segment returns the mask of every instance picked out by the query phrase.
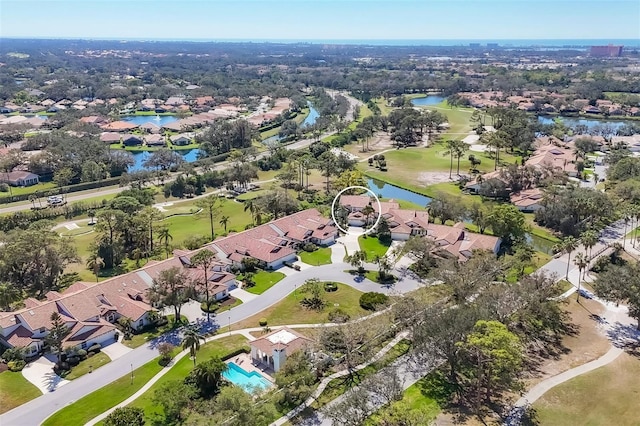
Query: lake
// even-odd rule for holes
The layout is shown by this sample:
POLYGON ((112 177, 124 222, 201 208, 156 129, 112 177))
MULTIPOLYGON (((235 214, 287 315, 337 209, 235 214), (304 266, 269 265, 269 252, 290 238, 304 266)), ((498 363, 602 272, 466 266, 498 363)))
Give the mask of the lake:
POLYGON ((140 115, 135 115, 133 116, 122 116, 121 120, 133 123, 137 125, 141 125, 147 123, 152 123, 158 126, 160 126, 174 122, 179 120, 175 115, 148 115, 144 116, 140 115))
MULTIPOLYGON (((625 125, 629 121, 617 120, 605 120, 587 119, 575 117, 568 117, 558 116, 566 126, 572 127, 578 125, 584 125, 591 129, 596 126, 604 124, 609 124, 616 130, 625 125)), ((553 124, 556 117, 544 116, 538 116, 538 121, 544 124, 553 124)))
MULTIPOLYGON (((300 125, 300 129, 314 124, 319 116, 318 112, 313 106, 310 102, 306 102, 309 108, 309 113, 305 119, 300 125)), ((280 140, 280 138, 277 134, 261 141, 264 143, 276 142, 280 140)))
MULTIPOLYGON (((380 197, 385 198, 392 198, 396 200, 401 200, 411 202, 425 207, 431 202, 431 198, 384 182, 379 180, 368 178, 367 181, 367 187, 380 197)), ((531 234, 527 234, 526 239, 536 251, 542 252, 548 254, 553 254, 553 247, 555 243, 549 240, 531 234)), ((464 222, 470 223, 469 219, 464 222)))
POLYGON ((439 104, 445 100, 445 97, 438 95, 428 95, 426 96, 412 99, 411 102, 413 106, 430 106, 439 104))
POLYGON ((309 108, 309 113, 305 119, 301 124, 300 127, 302 128, 315 124, 316 121, 319 116, 319 112, 315 109, 311 103, 307 101, 307 104, 309 108))
POLYGON ((407 201, 417 204, 424 207, 431 202, 431 198, 424 195, 418 194, 396 186, 374 179, 369 178, 367 181, 367 186, 378 196, 384 198, 390 198, 407 201))
MULTIPOLYGON (((129 172, 133 172, 137 171, 146 170, 143 165, 143 164, 151 154, 153 152, 143 151, 130 152, 131 153, 135 162, 133 166, 128 169, 129 172)), ((199 149, 192 149, 190 150, 175 150, 175 152, 180 153, 183 157, 186 162, 195 162, 198 158, 199 149)))

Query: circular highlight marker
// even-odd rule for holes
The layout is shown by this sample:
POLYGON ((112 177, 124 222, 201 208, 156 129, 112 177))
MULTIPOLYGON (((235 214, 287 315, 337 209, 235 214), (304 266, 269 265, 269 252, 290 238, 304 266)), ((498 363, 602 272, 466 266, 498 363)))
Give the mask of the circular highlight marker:
POLYGON ((364 231, 363 235, 369 234, 371 232, 377 227, 381 219, 381 204, 377 196, 371 189, 361 186, 349 186, 340 191, 336 196, 333 201, 331 207, 331 216, 333 221, 337 228, 345 234, 349 234, 349 231, 342 228, 336 219, 335 214, 335 205, 337 201, 344 192, 353 189, 361 189, 366 191, 374 197, 376 202, 378 206, 378 215, 376 220, 374 224, 369 229, 364 231))

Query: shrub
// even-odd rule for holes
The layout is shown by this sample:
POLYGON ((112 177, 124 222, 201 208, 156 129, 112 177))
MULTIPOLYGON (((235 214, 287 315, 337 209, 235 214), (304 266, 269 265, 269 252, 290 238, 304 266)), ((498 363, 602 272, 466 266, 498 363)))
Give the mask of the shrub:
POLYGON ((302 249, 307 252, 313 252, 317 250, 318 248, 318 246, 313 243, 309 243, 309 242, 303 245, 302 249))
POLYGON ((173 353, 175 346, 168 342, 164 342, 158 345, 158 349, 160 356, 159 365, 166 366, 170 362, 173 357, 173 353))
POLYGON ((67 361, 71 367, 76 366, 80 363, 80 358, 77 356, 72 356, 67 359, 67 361))
POLYGON ((206 244, 209 240, 210 239, 206 237, 201 235, 192 235, 188 237, 187 237, 184 242, 185 247, 189 250, 195 250, 201 247, 206 244))
POLYGON ((259 324, 261 327, 265 327, 268 323, 267 319, 266 318, 262 318, 259 320, 259 324))
POLYGON ((336 308, 329 312, 328 317, 329 321, 336 323, 344 323, 350 320, 350 315, 340 308, 336 308))
POLYGON ((22 370, 25 367, 26 363, 24 360, 15 360, 8 362, 7 366, 10 371, 14 372, 18 372, 22 370))
POLYGON ((389 298, 387 295, 381 293, 373 292, 367 292, 362 295, 359 300, 360 306, 364 309, 373 311, 377 309, 381 306, 384 306, 388 304, 389 298))
POLYGON ((324 285, 324 290, 327 292, 334 292, 338 290, 338 287, 336 283, 334 282, 325 282, 324 285))
POLYGON ((87 358, 87 351, 83 349, 79 349, 76 354, 79 358, 84 360, 85 359, 87 358))
POLYGON ((17 348, 12 348, 6 349, 4 353, 2 355, 2 359, 6 361, 7 362, 13 361, 24 360, 25 356, 24 352, 24 348, 16 347, 17 348))
POLYGON ((91 345, 87 351, 89 352, 87 353, 94 353, 100 352, 101 348, 101 345, 97 343, 91 345))
POLYGON ((213 301, 209 301, 209 305, 207 307, 207 303, 206 301, 201 303, 200 307, 203 312, 213 313, 217 310, 219 306, 218 306, 217 302, 213 301))

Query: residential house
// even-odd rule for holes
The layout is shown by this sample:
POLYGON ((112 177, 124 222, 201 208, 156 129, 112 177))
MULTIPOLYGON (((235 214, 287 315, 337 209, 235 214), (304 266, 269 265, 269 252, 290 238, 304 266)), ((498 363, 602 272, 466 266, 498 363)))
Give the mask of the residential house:
POLYGON ((12 186, 23 187, 35 185, 39 183, 39 177, 37 174, 31 173, 27 171, 13 171, 6 173, 0 173, 0 182, 4 182, 12 186))
POLYGON ((150 122, 148 122, 139 126, 140 129, 148 133, 150 133, 155 134, 160 133, 161 129, 160 126, 150 122))
POLYGON ((107 123, 107 120, 103 117, 93 115, 91 116, 81 117, 79 121, 88 124, 99 126, 101 126, 107 123))
POLYGON ((135 146, 142 145, 143 143, 143 139, 141 136, 133 134, 126 134, 122 135, 122 143, 126 146, 135 146))
POLYGON ((170 140, 173 145, 182 146, 189 145, 191 142, 191 137, 185 134, 176 134, 178 135, 174 135, 170 136, 170 140))
POLYGON ((166 144, 165 138, 164 135, 158 134, 152 134, 144 136, 145 145, 150 146, 165 146, 166 144))
POLYGON ((99 138, 101 142, 110 143, 108 144, 120 143, 122 135, 120 133, 112 132, 102 132, 99 138))
POLYGON ((111 131, 122 132, 131 131, 137 128, 139 126, 131 122, 123 121, 113 121, 115 122, 108 123, 100 127, 106 131, 111 131))
POLYGON ((543 207, 541 203, 544 197, 544 195, 539 188, 531 188, 533 189, 523 190, 510 196, 511 203, 515 205, 520 211, 525 212, 534 212, 538 210, 543 207))
MULTIPOLYGON (((453 226, 429 224, 429 213, 424 211, 400 209, 396 202, 381 203, 382 213, 390 228, 392 241, 405 241, 414 236, 423 236, 433 239, 439 248, 462 261, 471 257, 474 250, 489 250, 495 254, 499 251, 501 239, 496 237, 467 232, 463 223, 458 223, 453 226)), ((364 223, 365 220, 357 216, 353 217, 356 221, 352 222, 352 215, 361 214, 363 208, 369 204, 375 211, 368 220, 373 223, 377 214, 377 203, 371 201, 368 196, 356 195, 341 196, 340 203, 352 212, 349 216, 350 223, 364 223)))
MULTIPOLYGON (((150 324, 149 312, 154 311, 148 296, 149 290, 162 271, 175 267, 182 269, 190 282, 194 282, 198 300, 203 300, 204 290, 203 270, 192 265, 191 260, 196 251, 190 252, 179 252, 169 259, 161 261, 151 261, 141 269, 97 283, 76 282, 62 292, 51 291, 46 294, 46 300, 41 301, 31 298, 25 300, 25 307, 15 312, 0 312, 0 343, 8 347, 25 347, 27 356, 35 356, 44 349, 44 339, 51 324, 51 313, 58 312, 71 332, 62 343, 64 347, 88 348, 95 343, 103 344, 113 342, 117 329, 115 324, 119 318, 126 317, 132 320, 133 330, 139 330, 150 324)), ((210 296, 217 301, 228 297, 229 291, 236 286, 235 276, 228 272, 229 263, 225 261, 216 261, 208 274, 210 296)))
POLYGON ((220 259, 227 260, 237 267, 241 267, 243 259, 252 258, 258 261, 260 266, 266 269, 277 269, 287 262, 297 261, 296 249, 301 245, 308 242, 319 244, 330 244, 334 242, 337 235, 337 231, 332 221, 323 217, 316 209, 309 209, 273 221, 245 231, 217 239, 209 245, 218 255, 220 259))
POLYGON ((252 362, 265 365, 276 373, 280 370, 286 361, 286 357, 296 352, 310 346, 313 342, 312 340, 294 330, 287 327, 283 327, 257 339, 250 342, 252 362))

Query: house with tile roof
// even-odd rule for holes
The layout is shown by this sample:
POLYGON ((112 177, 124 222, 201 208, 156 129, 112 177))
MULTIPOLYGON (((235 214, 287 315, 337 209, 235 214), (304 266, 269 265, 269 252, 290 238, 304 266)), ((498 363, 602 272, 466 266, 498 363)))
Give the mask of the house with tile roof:
POLYGON ((257 339, 250 342, 252 362, 265 365, 275 372, 279 371, 286 361, 287 356, 293 353, 311 345, 313 341, 296 331, 287 327, 283 327, 257 339))
MULTIPOLYGON (((436 243, 440 251, 445 251, 463 261, 471 257, 474 250, 488 250, 497 255, 502 240, 496 237, 472 233, 466 230, 464 223, 458 223, 453 226, 430 224, 428 211, 400 209, 398 203, 392 202, 381 203, 382 216, 388 223, 393 241, 405 241, 414 236, 423 236, 433 239, 436 243)), ((341 197, 340 203, 354 212, 349 215, 349 223, 359 223, 351 226, 363 226, 364 219, 360 222, 351 220, 351 214, 360 213, 366 205, 371 205, 375 212, 368 218, 372 225, 379 215, 377 203, 365 195, 348 195, 341 197)))
POLYGON ((532 188, 531 189, 523 190, 517 193, 511 194, 510 199, 511 203, 515 205, 520 211, 525 212, 534 212, 538 210, 543 207, 541 203, 544 197, 541 188, 532 188))
POLYGON ((217 253, 219 258, 228 260, 237 267, 241 267, 243 258, 252 258, 258 261, 260 267, 267 269, 276 269, 283 266, 285 262, 292 262, 297 260, 296 250, 303 244, 309 242, 320 245, 333 244, 337 235, 337 230, 331 219, 324 218, 316 209, 308 209, 229 236, 217 239, 208 246, 217 253))
MULTIPOLYGON (((172 258, 161 261, 152 261, 138 270, 97 283, 77 282, 61 292, 52 291, 46 294, 46 300, 40 301, 30 297, 25 302, 25 308, 12 312, 0 312, 0 344, 9 347, 26 347, 26 356, 34 356, 44 350, 44 339, 51 324, 51 313, 57 312, 71 331, 62 344, 65 347, 87 348, 96 342, 102 344, 113 340, 117 329, 115 324, 119 318, 126 317, 132 319, 132 326, 136 331, 151 324, 149 313, 155 310, 150 301, 148 292, 161 272, 173 267, 180 267, 187 277, 188 282, 193 283, 199 301, 204 300, 205 289, 204 270, 192 266, 191 257, 198 251, 186 252, 177 251, 172 258)), ((235 276, 228 271, 230 263, 226 261, 215 261, 207 275, 210 298, 220 300, 227 298, 230 290, 236 287, 235 276)))

